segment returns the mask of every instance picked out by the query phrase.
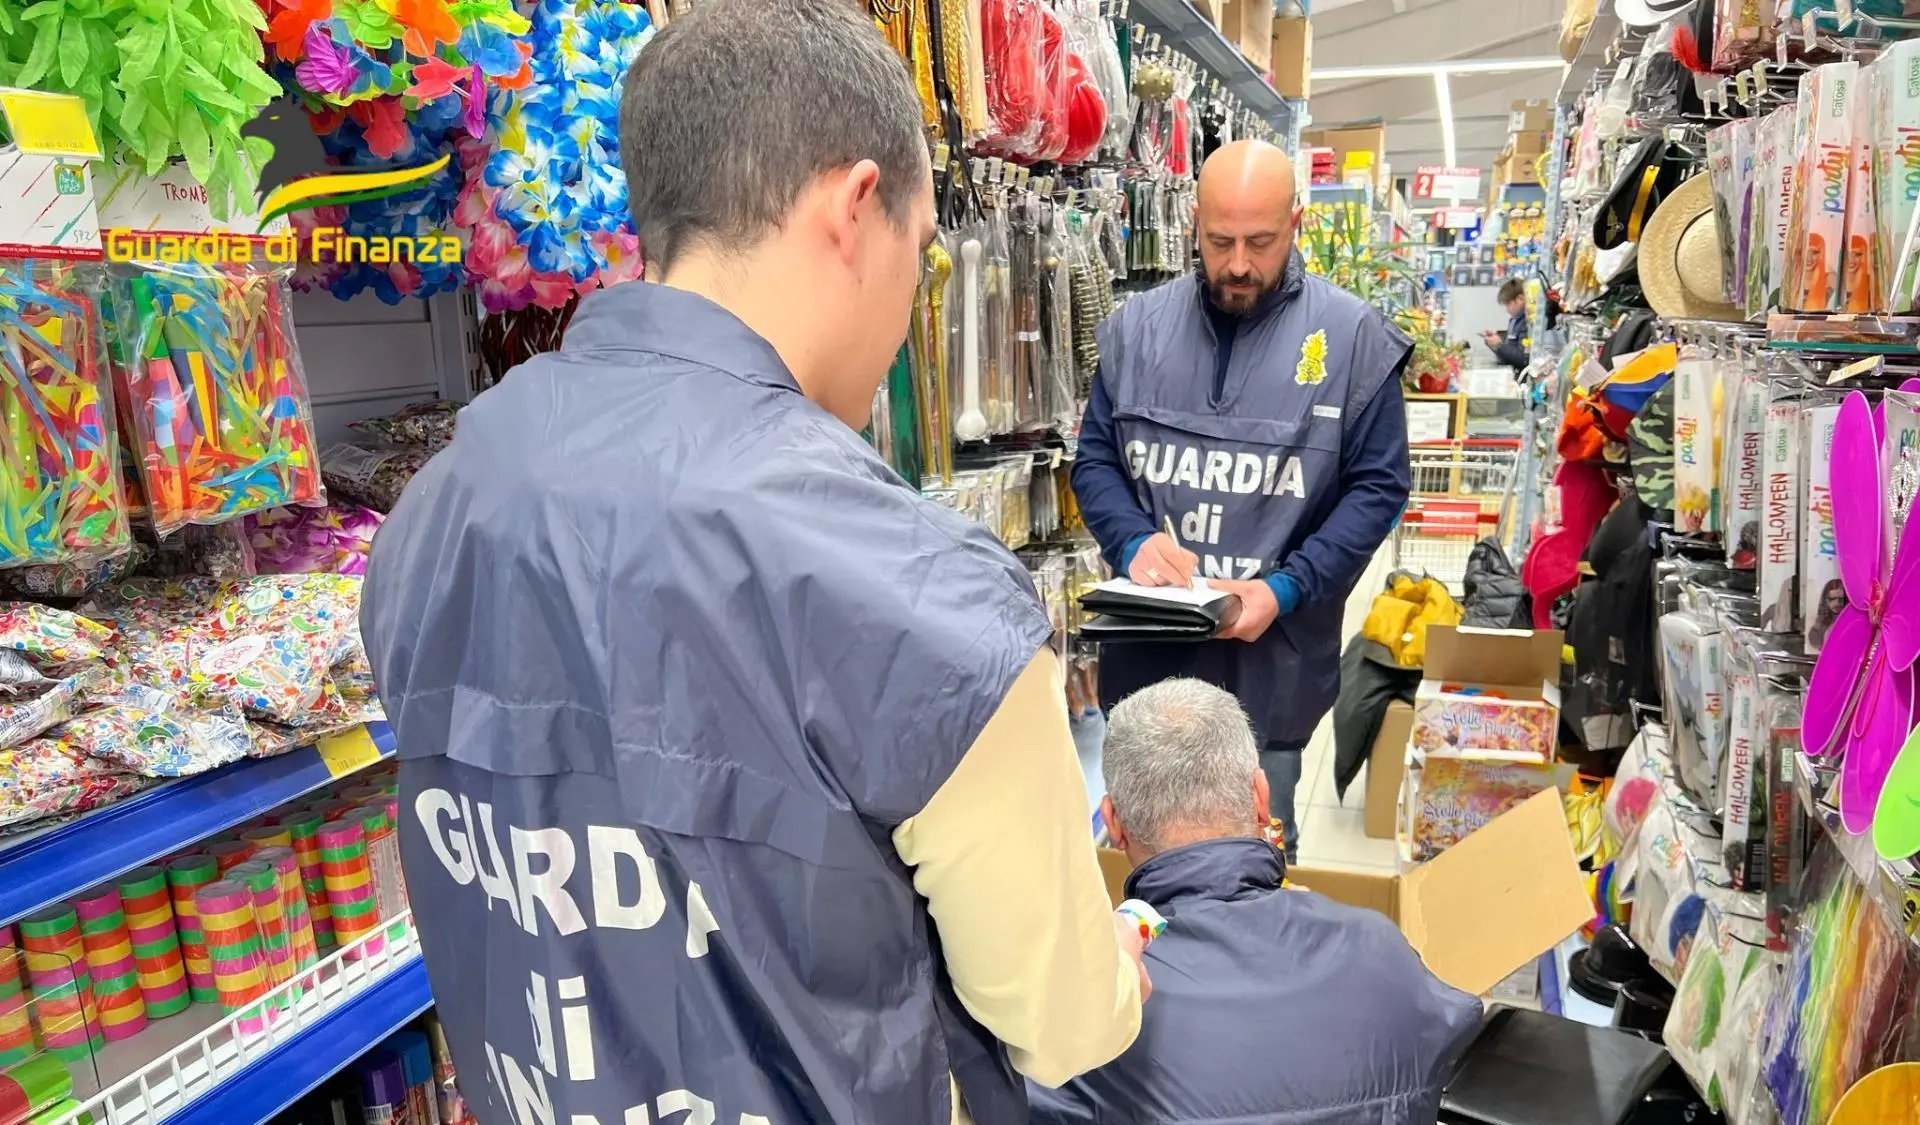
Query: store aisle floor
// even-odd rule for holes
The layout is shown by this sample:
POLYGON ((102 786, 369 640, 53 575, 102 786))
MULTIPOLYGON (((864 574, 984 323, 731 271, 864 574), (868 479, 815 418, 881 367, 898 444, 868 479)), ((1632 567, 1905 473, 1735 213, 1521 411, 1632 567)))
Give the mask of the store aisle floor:
MULTIPOLYGON (((1349 788, 1344 806, 1335 795, 1331 718, 1323 719, 1307 747, 1299 790, 1296 795, 1296 816, 1301 832, 1300 864, 1306 866, 1392 872, 1397 866, 1395 841, 1370 838, 1364 833, 1362 805, 1366 780, 1364 771, 1349 788)), ((1389 567, 1387 549, 1384 545, 1348 600, 1342 629, 1341 648, 1359 629, 1376 594, 1382 590, 1389 567)))

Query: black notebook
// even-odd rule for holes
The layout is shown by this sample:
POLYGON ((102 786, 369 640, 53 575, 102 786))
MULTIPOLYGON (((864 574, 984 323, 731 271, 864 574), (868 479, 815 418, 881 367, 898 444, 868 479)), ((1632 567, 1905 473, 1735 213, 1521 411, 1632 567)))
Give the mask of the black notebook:
POLYGON ((1203 579, 1188 587, 1153 587, 1137 585, 1124 578, 1100 583, 1079 598, 1079 604, 1093 615, 1081 628, 1081 637, 1094 643, 1147 641, 1196 642, 1212 638, 1238 608, 1238 597, 1206 586, 1203 579))

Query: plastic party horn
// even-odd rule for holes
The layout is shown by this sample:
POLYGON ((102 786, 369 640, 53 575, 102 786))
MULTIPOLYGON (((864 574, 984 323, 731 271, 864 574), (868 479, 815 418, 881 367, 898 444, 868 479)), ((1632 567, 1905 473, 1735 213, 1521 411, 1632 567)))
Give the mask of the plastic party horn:
POLYGON ((145 1028, 147 1020, 145 1005, 139 986, 139 974, 118 891, 110 885, 96 888, 74 900, 104 1036, 109 1042, 128 1038, 145 1028))
POLYGON ((308 810, 287 819, 286 823, 293 840, 293 847, 300 869, 301 883, 306 896, 314 940, 318 951, 334 949, 335 943, 327 897, 318 836, 319 830, 327 822, 321 813, 308 810))
POLYGON ((56 904, 21 919, 18 925, 21 943, 26 952, 27 979, 34 997, 34 1017, 43 1045, 65 1062, 86 1059, 104 1045, 78 917, 71 904, 56 904))
POLYGON ((206 938, 223 1011, 237 1016, 236 1025, 241 1032, 260 1032, 276 1014, 260 1003, 271 988, 262 942, 252 911, 252 892, 241 882, 220 880, 197 889, 193 897, 206 938))
POLYGON ((117 882, 137 969, 139 986, 149 1019, 159 1019, 174 1015, 188 1007, 191 1001, 184 960, 179 947, 171 897, 164 870, 157 867, 142 867, 125 874, 117 882))
POLYGON ((194 1002, 214 1003, 219 1001, 218 990, 193 898, 195 890, 218 880, 218 863, 209 855, 193 854, 177 857, 167 864, 167 873, 182 954, 188 976, 191 997, 194 1002))
POLYGON ((32 1120, 35 1115, 70 1098, 73 1090, 71 1074, 65 1064, 50 1054, 42 1054, 0 1070, 0 1125, 18 1125, 32 1120))

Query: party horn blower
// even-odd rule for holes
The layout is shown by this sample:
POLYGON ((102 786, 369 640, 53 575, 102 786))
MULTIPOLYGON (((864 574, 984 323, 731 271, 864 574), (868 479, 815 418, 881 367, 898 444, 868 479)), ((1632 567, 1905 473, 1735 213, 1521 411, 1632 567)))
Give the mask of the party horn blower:
POLYGON ((139 984, 139 973, 118 890, 109 885, 90 891, 74 900, 104 1037, 111 1042, 129 1038, 147 1027, 147 1015, 139 984))
POLYGON ((25 950, 27 975, 34 999, 34 1014, 42 1044, 63 1062, 85 1060, 104 1045, 79 920, 73 905, 63 903, 45 908, 19 921, 20 939, 25 950))
POLYGON ((318 951, 327 951, 336 947, 322 866, 318 832, 326 822, 321 812, 307 810, 285 821, 293 841, 292 846, 299 865, 301 882, 307 901, 313 938, 318 951))
POLYGON ((218 880, 217 862, 209 855, 193 854, 178 857, 168 863, 166 871, 172 897, 180 945, 189 983, 191 999, 197 1003, 217 1003, 220 997, 193 897, 194 891, 218 880))
POLYGON ((258 934, 269 986, 276 987, 293 978, 294 957, 280 897, 277 872, 270 860, 254 859, 236 867, 227 875, 231 881, 240 882, 248 888, 251 898, 251 907, 258 934))
POLYGON ((31 1019, 28 1011, 24 970, 24 955, 19 948, 10 925, 0 925, 0 1067, 10 1066, 27 1058, 36 1051, 31 1019))
POLYGON ((243 1033, 261 1032, 277 1014, 260 1003, 271 988, 261 937, 252 911, 252 892, 243 882, 220 880, 196 889, 192 898, 205 936, 222 1007, 227 1014, 237 1016, 236 1027, 243 1033))
POLYGON ((293 966, 297 969, 310 967, 318 960, 318 952, 312 929, 309 909, 301 879, 297 856, 291 847, 270 847, 256 852, 256 861, 271 864, 275 874, 275 888, 289 943, 293 966))
POLYGON ((50 1054, 40 1054, 0 1071, 0 1125, 18 1125, 29 1122, 49 1108, 62 1104, 73 1105, 68 1099, 72 1096, 73 1085, 71 1074, 65 1064, 50 1054))
MULTIPOLYGON (((349 818, 326 823, 319 832, 322 863, 332 923, 339 946, 348 946, 375 931, 380 921, 377 897, 362 822, 349 818)), ((378 953, 385 945, 380 938, 371 938, 364 946, 366 954, 378 953)), ((357 959, 362 954, 358 950, 348 953, 348 959, 357 959)))
POLYGON ((141 867, 129 872, 117 881, 138 974, 139 985, 148 1019, 163 1019, 186 1009, 192 1000, 175 924, 173 906, 165 872, 159 867, 141 867))

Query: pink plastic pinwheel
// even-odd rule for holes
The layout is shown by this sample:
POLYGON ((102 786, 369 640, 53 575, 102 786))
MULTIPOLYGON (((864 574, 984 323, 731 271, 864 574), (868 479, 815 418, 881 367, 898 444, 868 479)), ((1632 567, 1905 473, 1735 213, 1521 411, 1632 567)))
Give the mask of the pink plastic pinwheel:
POLYGON ((1837 617, 1819 654, 1806 695, 1802 726, 1803 745, 1813 754, 1843 754, 1839 801, 1844 826, 1856 835, 1866 832, 1895 756, 1914 725, 1914 661, 1920 654, 1920 544, 1919 519, 1905 522, 1889 570, 1883 504, 1888 503, 1879 427, 1865 396, 1856 390, 1843 401, 1835 426, 1831 456, 1832 497, 1837 556, 1848 604, 1837 617))

